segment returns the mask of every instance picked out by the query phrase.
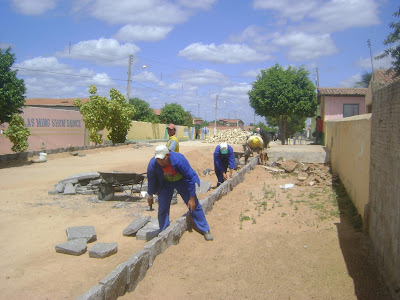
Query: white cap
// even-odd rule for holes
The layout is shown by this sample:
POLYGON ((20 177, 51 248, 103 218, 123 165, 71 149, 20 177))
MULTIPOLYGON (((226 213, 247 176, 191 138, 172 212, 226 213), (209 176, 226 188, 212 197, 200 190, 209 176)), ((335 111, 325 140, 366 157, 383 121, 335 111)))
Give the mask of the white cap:
POLYGON ((164 145, 160 145, 155 148, 155 158, 164 159, 167 154, 169 154, 169 152, 168 148, 164 145))
POLYGON ((228 152, 228 144, 226 142, 222 142, 220 145, 220 150, 221 154, 227 154, 228 152))

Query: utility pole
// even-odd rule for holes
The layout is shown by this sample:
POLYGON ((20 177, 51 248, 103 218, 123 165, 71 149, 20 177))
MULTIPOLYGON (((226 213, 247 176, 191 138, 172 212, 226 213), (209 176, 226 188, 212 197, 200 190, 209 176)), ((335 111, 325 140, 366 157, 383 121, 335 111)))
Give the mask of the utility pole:
POLYGON ((130 84, 131 68, 133 55, 129 55, 128 70, 127 83, 127 87, 126 102, 129 103, 130 93, 130 84))
POLYGON ((317 66, 316 71, 316 87, 319 88, 319 71, 317 66))
POLYGON ((200 105, 198 102, 198 118, 202 118, 200 116, 200 105))
POLYGON ((216 95, 216 100, 215 109, 215 113, 214 128, 214 135, 216 135, 217 131, 216 127, 217 117, 218 101, 218 97, 220 96, 216 95))
POLYGON ((372 70, 372 81, 374 78, 374 68, 372 55, 372 51, 371 42, 369 38, 367 42, 367 43, 370 50, 370 55, 372 70))

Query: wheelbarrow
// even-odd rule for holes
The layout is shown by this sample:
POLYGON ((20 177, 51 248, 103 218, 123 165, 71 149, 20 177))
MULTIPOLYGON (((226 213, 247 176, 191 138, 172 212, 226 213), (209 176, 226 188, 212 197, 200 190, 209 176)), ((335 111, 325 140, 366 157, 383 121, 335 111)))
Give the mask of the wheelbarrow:
POLYGON ((100 200, 105 200, 107 201, 112 199, 116 190, 121 190, 125 191, 124 187, 127 187, 131 195, 134 193, 140 193, 144 182, 146 178, 145 173, 138 174, 136 173, 130 173, 114 171, 112 172, 98 172, 102 181, 99 187, 98 198, 100 200))

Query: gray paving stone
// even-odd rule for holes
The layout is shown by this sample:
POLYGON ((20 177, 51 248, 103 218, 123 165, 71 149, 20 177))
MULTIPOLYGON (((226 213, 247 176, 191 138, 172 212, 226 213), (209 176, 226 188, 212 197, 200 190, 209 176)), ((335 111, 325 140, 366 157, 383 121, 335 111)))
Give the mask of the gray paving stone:
POLYGON ((110 256, 118 252, 118 246, 116 242, 111 242, 113 243, 97 243, 92 246, 89 251, 89 257, 94 258, 104 258, 110 256))
POLYGON ((200 181, 200 185, 199 187, 196 183, 196 194, 204 194, 208 192, 209 191, 211 187, 211 183, 209 181, 201 180, 200 181))
POLYGON ((123 233, 124 236, 127 236, 136 235, 137 231, 147 224, 150 220, 151 218, 150 216, 146 216, 138 219, 133 220, 124 230, 123 233))
POLYGON ((92 242, 97 240, 97 237, 94 226, 77 226, 75 227, 70 227, 66 229, 68 240, 72 240, 76 239, 85 238, 88 242, 92 242))
POLYGON ((82 173, 76 174, 72 176, 62 179, 60 182, 76 180, 77 183, 80 180, 94 180, 99 178, 100 176, 101 175, 97 172, 85 172, 87 173, 82 173))
POLYGON ((68 241, 64 243, 56 245, 55 249, 57 253, 61 253, 73 255, 77 256, 81 255, 85 253, 87 249, 87 243, 86 239, 82 238, 78 239, 76 239, 68 241))
POLYGON ((118 266, 108 275, 99 282, 99 283, 104 285, 104 299, 110 300, 114 300, 121 296, 122 296, 126 293, 127 271, 127 267, 126 263, 123 263, 118 266))
POLYGON ((144 240, 149 241, 158 236, 160 230, 158 222, 158 219, 153 218, 149 220, 149 221, 146 225, 139 230, 138 230, 136 234, 136 238, 139 240, 144 240))
POLYGON ((97 285, 92 288, 84 294, 78 297, 77 300, 104 300, 104 285, 97 285))
POLYGON ((142 249, 131 256, 126 262, 128 270, 127 271, 127 283, 128 287, 127 288, 128 292, 132 292, 136 287, 139 282, 144 278, 149 266, 150 255, 149 251, 142 249))
POLYGON ((163 252, 163 242, 165 238, 165 236, 161 237, 157 237, 153 239, 144 246, 144 250, 148 251, 150 255, 149 256, 149 266, 151 267, 155 258, 156 257, 163 252))

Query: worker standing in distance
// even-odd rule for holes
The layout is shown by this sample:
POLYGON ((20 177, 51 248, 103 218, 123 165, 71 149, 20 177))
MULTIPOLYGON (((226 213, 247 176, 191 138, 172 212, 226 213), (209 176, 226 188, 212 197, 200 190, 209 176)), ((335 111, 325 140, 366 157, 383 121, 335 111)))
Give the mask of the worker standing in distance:
POLYGON ((179 141, 177 137, 175 136, 176 134, 176 127, 174 124, 170 123, 167 127, 168 135, 169 135, 169 139, 167 143, 167 148, 171 151, 175 152, 179 152, 179 141))
POLYGON ((187 206, 197 228, 204 236, 205 240, 209 241, 213 240, 213 238, 202 207, 196 195, 196 189, 195 184, 200 185, 200 180, 197 174, 192 168, 186 158, 181 153, 171 152, 165 145, 160 145, 155 148, 155 155, 150 161, 147 169, 148 191, 148 201, 149 205, 153 205, 153 194, 158 194, 158 219, 161 232, 165 230, 170 224, 169 214, 171 201, 174 189, 176 189, 181 196, 187 206))
MULTIPOLYGON (((169 136, 169 139, 166 146, 169 150, 170 151, 179 153, 179 141, 177 137, 176 136, 176 127, 174 124, 170 123, 167 127, 167 131, 169 136)), ((176 189, 174 189, 174 190, 171 202, 172 205, 177 204, 178 201, 177 196, 178 193, 176 189)))
POLYGON ((218 180, 217 187, 221 184, 228 179, 227 171, 229 166, 229 174, 231 179, 233 176, 233 170, 236 168, 233 148, 225 142, 220 143, 215 149, 214 156, 214 169, 218 180))

